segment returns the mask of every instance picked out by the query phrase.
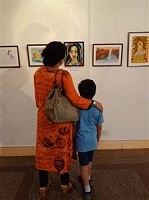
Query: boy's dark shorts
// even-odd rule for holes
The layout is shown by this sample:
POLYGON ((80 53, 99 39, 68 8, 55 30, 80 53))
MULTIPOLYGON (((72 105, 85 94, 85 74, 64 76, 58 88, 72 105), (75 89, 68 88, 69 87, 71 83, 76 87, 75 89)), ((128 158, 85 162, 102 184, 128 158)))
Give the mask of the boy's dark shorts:
POLYGON ((95 151, 91 151, 87 152, 78 152, 78 154, 80 166, 85 166, 89 164, 91 161, 92 163, 94 152, 95 151))

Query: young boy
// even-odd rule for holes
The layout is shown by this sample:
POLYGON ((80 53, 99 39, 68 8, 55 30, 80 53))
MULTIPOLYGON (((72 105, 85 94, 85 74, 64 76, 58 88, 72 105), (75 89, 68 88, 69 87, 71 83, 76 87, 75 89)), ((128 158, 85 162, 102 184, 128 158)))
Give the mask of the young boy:
MULTIPOLYGON (((84 200, 88 200, 91 199, 91 188, 93 184, 91 177, 91 171, 93 158, 94 150, 97 149, 102 130, 102 124, 104 121, 102 113, 93 106, 89 108, 91 109, 85 110, 81 109, 80 112, 80 118, 77 124, 77 129, 75 137, 75 147, 78 152, 79 161, 80 165, 80 172, 82 181, 84 186, 84 190, 83 195, 84 200)), ((80 95, 81 96, 88 99, 92 99, 94 96, 96 92, 96 86, 93 80, 87 79, 85 79, 79 83, 78 87, 80 95)))

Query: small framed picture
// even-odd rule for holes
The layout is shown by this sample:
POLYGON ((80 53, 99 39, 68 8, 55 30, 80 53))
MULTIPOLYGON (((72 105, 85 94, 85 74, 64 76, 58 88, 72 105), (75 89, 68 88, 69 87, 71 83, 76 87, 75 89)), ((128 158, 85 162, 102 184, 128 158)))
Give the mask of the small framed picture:
POLYGON ((149 32, 129 32, 128 35, 128 48, 127 65, 129 67, 149 67, 149 32))
POLYGON ((18 68, 20 67, 20 63, 19 52, 18 46, 0 46, 0 68, 18 68))
POLYGON ((66 47, 66 51, 64 65, 67 67, 76 66, 80 67, 78 66, 84 66, 84 42, 64 42, 64 43, 66 47))
POLYGON ((43 61, 42 52, 43 50, 46 46, 46 44, 27 44, 27 48, 28 60, 29 66, 32 67, 42 66, 43 65, 43 61))
POLYGON ((122 64, 122 58, 123 48, 123 44, 121 43, 114 44, 110 43, 112 44, 93 44, 92 57, 92 65, 96 67, 101 66, 101 67, 103 66, 107 67, 108 66, 121 66, 122 64))

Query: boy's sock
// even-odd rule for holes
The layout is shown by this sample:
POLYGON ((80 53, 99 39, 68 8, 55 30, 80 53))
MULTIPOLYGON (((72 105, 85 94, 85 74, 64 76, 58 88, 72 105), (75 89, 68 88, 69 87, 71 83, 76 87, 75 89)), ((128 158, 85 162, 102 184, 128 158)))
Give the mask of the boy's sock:
POLYGON ((89 184, 86 186, 84 186, 85 190, 85 192, 91 192, 91 189, 89 184))

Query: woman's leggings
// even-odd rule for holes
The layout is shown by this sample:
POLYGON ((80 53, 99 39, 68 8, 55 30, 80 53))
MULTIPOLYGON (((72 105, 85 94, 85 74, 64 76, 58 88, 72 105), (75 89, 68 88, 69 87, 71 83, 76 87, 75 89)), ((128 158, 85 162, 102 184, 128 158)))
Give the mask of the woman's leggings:
MULTIPOLYGON (((40 170, 39 171, 39 179, 40 187, 46 187, 48 183, 48 171, 40 170)), ((60 174, 60 180, 62 185, 68 185, 70 180, 69 179, 69 173, 67 172, 63 174, 60 174)))

